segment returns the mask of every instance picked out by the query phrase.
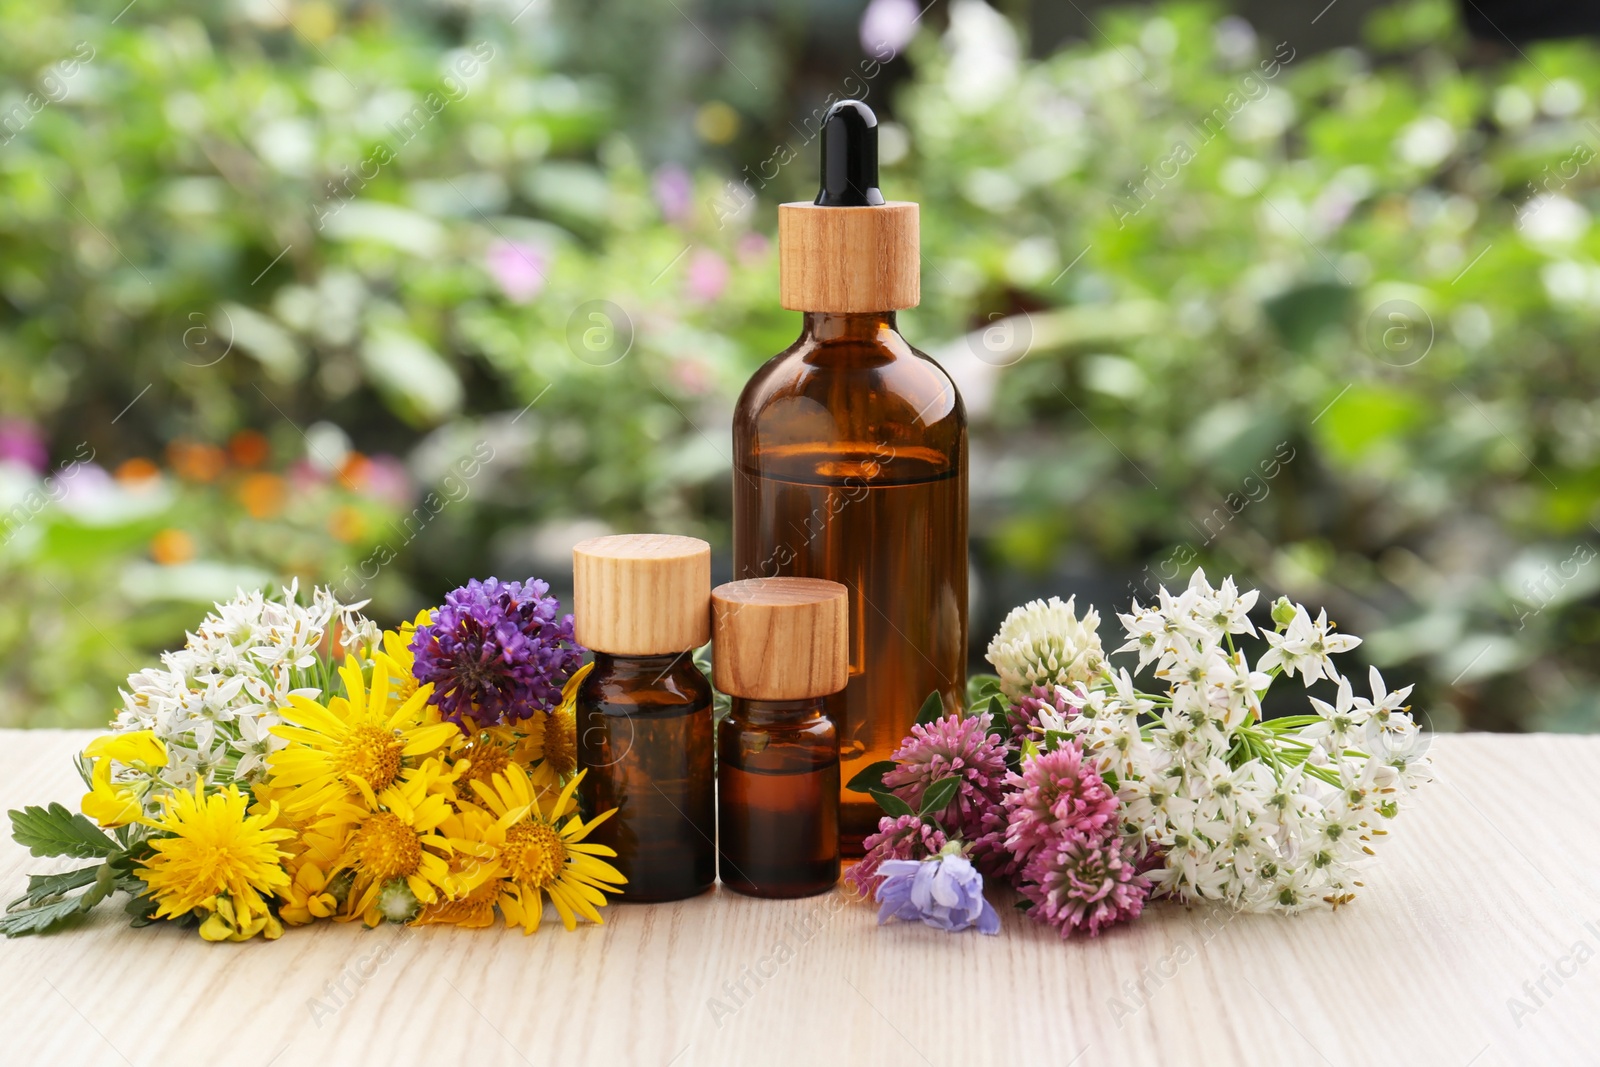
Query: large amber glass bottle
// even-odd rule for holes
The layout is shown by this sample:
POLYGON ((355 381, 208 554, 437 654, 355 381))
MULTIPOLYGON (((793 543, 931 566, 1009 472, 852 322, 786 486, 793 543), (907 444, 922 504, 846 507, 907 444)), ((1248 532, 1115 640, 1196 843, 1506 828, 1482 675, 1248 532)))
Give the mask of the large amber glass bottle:
POLYGON ((800 338, 758 371, 744 389, 734 417, 735 574, 738 579, 784 575, 830 579, 849 588, 850 679, 845 690, 826 699, 826 712, 838 728, 841 760, 840 840, 846 854, 859 855, 861 839, 875 829, 880 812, 871 797, 848 790, 846 782, 871 762, 888 759, 930 692, 939 692, 948 710, 959 708, 964 688, 967 641, 967 443, 965 410, 952 380, 933 360, 910 346, 896 329, 895 310, 918 303, 917 205, 884 202, 876 186, 876 123, 865 106, 849 100, 835 105, 823 127, 823 190, 815 204, 787 204, 780 207, 780 261, 783 306, 805 312, 800 338))

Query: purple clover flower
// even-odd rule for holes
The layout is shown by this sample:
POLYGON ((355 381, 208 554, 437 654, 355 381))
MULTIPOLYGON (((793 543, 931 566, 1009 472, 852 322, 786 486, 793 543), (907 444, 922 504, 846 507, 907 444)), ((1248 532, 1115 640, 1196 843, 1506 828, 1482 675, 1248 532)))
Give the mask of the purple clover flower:
POLYGON ((485 581, 472 580, 447 595, 444 605, 434 612, 432 625, 419 627, 411 647, 415 657, 414 674, 420 684, 433 683, 434 689, 429 701, 440 708, 443 717, 459 724, 469 716, 479 727, 524 719, 541 710, 548 710, 560 704, 562 686, 579 665, 584 651, 575 641, 571 614, 557 618, 558 600, 548 595, 548 583, 538 580, 503 582, 493 577, 485 581))
POLYGON ((984 714, 964 716, 953 713, 925 725, 917 724, 891 756, 899 766, 883 775, 883 785, 919 812, 927 789, 939 780, 954 776, 961 782, 947 807, 931 815, 946 833, 971 845, 970 857, 984 875, 1005 876, 1015 871, 1010 857, 1003 848, 1007 817, 1002 804, 1006 779, 1007 747, 999 732, 991 732, 991 715, 984 714))
POLYGON ((987 935, 999 934, 1000 921, 995 909, 983 896, 983 876, 963 857, 952 852, 920 861, 887 860, 878 869, 884 880, 877 890, 877 899, 881 904, 878 921, 881 926, 892 918, 916 921, 954 933, 972 927, 987 935))
POLYGON ((1078 932, 1096 937, 1104 928, 1139 918, 1151 889, 1150 880, 1140 873, 1135 845, 1122 840, 1111 826, 1092 832, 1069 830, 1050 839, 1028 862, 1021 875, 1019 891, 1033 906, 1028 913, 1035 921, 1057 928, 1063 940, 1078 932))

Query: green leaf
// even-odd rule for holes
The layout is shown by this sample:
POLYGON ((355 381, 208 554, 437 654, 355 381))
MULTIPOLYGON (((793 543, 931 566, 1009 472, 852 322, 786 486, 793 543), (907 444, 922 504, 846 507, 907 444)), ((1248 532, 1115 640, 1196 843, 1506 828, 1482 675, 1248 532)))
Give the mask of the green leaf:
POLYGON ((156 921, 157 903, 149 893, 132 895, 124 906, 124 910, 130 917, 130 926, 137 928, 149 925, 156 921))
POLYGON ((990 697, 1000 692, 1000 682, 998 676, 991 674, 977 674, 969 677, 967 682, 966 693, 968 707, 974 708, 990 697))
POLYGON ((870 792, 875 789, 880 790, 884 788, 882 781, 884 775, 895 768, 897 764, 889 759, 872 763, 852 777, 847 784, 847 789, 858 792, 870 792))
POLYGON ((922 725, 927 725, 944 716, 944 708, 940 694, 934 690, 925 700, 917 716, 916 723, 922 725))
POLYGON ((960 786, 961 780, 958 776, 951 776, 939 780, 930 785, 924 794, 922 808, 920 814, 925 817, 936 814, 948 806, 960 786))
POLYGON ((27 894, 11 902, 6 911, 14 911, 26 906, 32 906, 95 882, 103 865, 95 865, 58 873, 43 875, 30 875, 27 894))
POLYGON ((84 912, 83 895, 69 897, 46 904, 10 913, 0 918, 0 933, 8 938, 46 931, 75 919, 84 912))
POLYGON ((908 803, 892 793, 878 789, 871 789, 869 792, 885 812, 892 816, 897 817, 914 814, 913 810, 908 803))
POLYGON ((71 922, 94 907, 113 892, 116 880, 109 866, 102 864, 95 869, 97 873, 94 882, 82 893, 21 910, 13 911, 0 918, 0 934, 12 937, 44 932, 71 922))
POLYGON ((1007 721, 1006 716, 1007 704, 999 694, 990 696, 984 712, 991 716, 991 725, 1004 726, 1007 721))
POLYGON ((48 809, 33 806, 9 812, 15 841, 28 847, 34 856, 67 856, 77 858, 102 858, 120 851, 117 843, 81 814, 72 813, 58 803, 52 803, 48 809))

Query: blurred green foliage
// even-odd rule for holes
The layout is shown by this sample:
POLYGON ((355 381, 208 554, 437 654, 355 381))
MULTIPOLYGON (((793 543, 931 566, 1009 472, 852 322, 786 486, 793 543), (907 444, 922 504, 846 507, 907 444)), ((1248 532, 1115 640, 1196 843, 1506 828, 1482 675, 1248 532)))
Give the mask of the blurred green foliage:
MULTIPOLYGON (((627 55, 593 59, 612 7, 336 7, 323 3, 142 3, 122 13, 0 0, 8 44, 0 108, 0 413, 42 429, 49 464, 12 462, 0 482, 0 509, 13 508, 0 553, 0 722, 93 724, 105 717, 117 681, 199 616, 194 603, 273 576, 335 582, 395 618, 472 574, 534 570, 559 582, 572 537, 606 527, 697 532, 727 553, 728 415, 747 374, 793 338, 799 318, 776 307, 775 203, 811 195, 810 109, 774 92, 784 40, 753 23, 729 31, 741 77, 723 69, 708 98, 628 74, 627 55), (208 480, 191 476, 173 442, 225 442, 244 429, 271 439, 260 468, 293 486, 279 511, 257 514, 236 461, 208 480), (87 450, 78 476, 105 484, 15 511, 87 450), (357 477, 364 454, 404 456, 405 474, 377 487, 357 477), (698 158, 662 163, 667 128, 699 130, 698 158), (135 456, 160 458, 155 480, 105 476, 135 456)), ((837 93, 866 87, 883 115, 884 190, 923 203, 924 301, 901 325, 961 381, 973 418, 974 551, 990 591, 1092 589, 1103 614, 1198 565, 1329 607, 1391 678, 1415 681, 1437 727, 1600 729, 1595 503, 1600 477, 1597 236, 1589 225, 1600 166, 1600 51, 1590 44, 1545 44, 1506 64, 1471 64, 1449 4, 1427 0, 1376 17, 1367 49, 1317 53, 1315 40, 1261 41, 1240 21, 1193 4, 1106 13, 1102 38, 1035 61, 1004 18, 974 0, 958 0, 909 43, 909 76, 888 96, 883 66, 842 54, 837 93)), ((638 52, 635 74, 712 24, 653 3, 613 37, 638 52)))

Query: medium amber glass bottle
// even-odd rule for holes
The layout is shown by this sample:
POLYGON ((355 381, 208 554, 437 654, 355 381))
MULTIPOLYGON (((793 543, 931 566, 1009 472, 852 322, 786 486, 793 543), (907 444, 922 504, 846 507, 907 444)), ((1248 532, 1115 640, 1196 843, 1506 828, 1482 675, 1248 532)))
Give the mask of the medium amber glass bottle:
POLYGON ((616 849, 615 865, 627 879, 623 901, 652 902, 681 899, 706 891, 715 881, 715 830, 711 685, 693 663, 691 651, 709 639, 710 545, 697 539, 664 535, 627 535, 590 539, 574 547, 574 618, 577 641, 595 652, 595 664, 575 697, 578 765, 588 772, 578 789, 584 817, 617 808, 587 839, 616 849))
MULTIPOLYGON (((843 782, 869 763, 889 758, 930 692, 938 692, 949 710, 957 710, 963 697, 967 638, 967 434, 964 408, 952 380, 933 360, 910 346, 897 330, 895 312, 919 302, 917 205, 884 201, 876 186, 876 122, 864 105, 849 100, 831 108, 823 133, 823 188, 815 203, 779 206, 782 306, 805 313, 799 339, 758 371, 743 391, 734 418, 734 571, 739 578, 791 575, 834 580, 849 589, 850 678, 847 688, 824 703, 839 732, 843 782)), ((859 855, 861 839, 875 829, 880 811, 871 798, 841 786, 840 834, 846 854, 859 855)))
POLYGON ((823 709, 823 697, 844 688, 848 680, 847 589, 838 583, 815 579, 781 577, 738 581, 719 586, 711 596, 716 687, 733 698, 731 712, 718 726, 718 780, 719 874, 724 885, 744 894, 777 899, 823 893, 836 883, 840 869, 838 818, 840 782, 838 734, 823 709))

